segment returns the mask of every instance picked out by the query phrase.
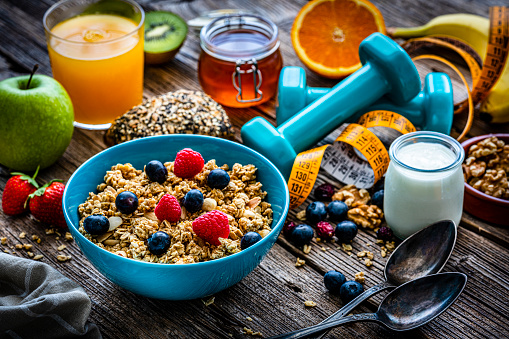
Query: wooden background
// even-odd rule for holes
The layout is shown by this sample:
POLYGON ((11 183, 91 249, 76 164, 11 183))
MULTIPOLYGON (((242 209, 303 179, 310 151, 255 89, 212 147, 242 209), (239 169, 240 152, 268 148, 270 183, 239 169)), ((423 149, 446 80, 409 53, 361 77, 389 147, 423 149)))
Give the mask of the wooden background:
MULTIPOLYGON (((307 255, 281 237, 263 262, 241 282, 229 289, 215 295, 215 303, 206 307, 201 300, 177 302, 153 300, 135 295, 111 283, 95 270, 73 242, 66 241, 56 235, 46 235, 44 227, 29 216, 9 217, 0 212, 0 237, 8 237, 8 244, 0 247, 18 256, 28 257, 26 250, 12 250, 15 244, 25 243, 34 244, 34 253, 45 255, 42 260, 82 285, 92 300, 91 320, 97 324, 105 338, 163 338, 167 337, 198 338, 247 337, 243 332, 244 326, 268 336, 315 324, 343 306, 340 299, 328 293, 323 285, 323 274, 332 269, 342 271, 350 281, 356 272, 366 272, 366 289, 382 281, 385 261, 374 243, 374 233, 361 230, 353 243, 354 251, 371 250, 375 255, 374 266, 368 268, 361 262, 330 245, 327 251, 320 250, 322 244, 312 243, 313 250, 307 255), (57 253, 69 255, 73 258, 64 264, 56 260, 57 253), (306 265, 300 268, 294 267, 297 257, 307 260, 306 265), (309 309, 303 305, 306 300, 316 301, 317 306, 309 309), (42 238, 39 245, 29 237, 34 234, 42 238), (62 244, 68 245, 63 252, 56 249, 62 244), (18 236, 23 231, 28 235, 24 240, 18 236)), ((404 334, 391 332, 377 325, 364 323, 345 326, 330 333, 328 337, 365 338, 423 338, 508 337, 509 233, 507 229, 484 223, 464 213, 455 250, 445 270, 463 272, 469 276, 467 288, 455 304, 437 319, 424 327, 404 334)), ((54 0, 1 0, 0 5, 0 80, 13 76, 29 73, 35 63, 40 63, 40 73, 51 75, 42 22, 43 13, 53 4, 54 0)), ((188 20, 208 10, 227 8, 247 9, 272 19, 280 29, 281 49, 285 65, 301 65, 292 48, 289 33, 296 13, 307 2, 303 0, 227 1, 186 1, 138 0, 146 10, 160 9, 173 11, 188 20)), ((384 16, 387 26, 413 26, 424 23, 437 15, 462 12, 488 16, 488 6, 503 5, 503 1, 419 0, 372 0, 384 16)), ((200 90, 196 72, 199 52, 199 37, 191 31, 184 46, 174 61, 160 67, 145 67, 145 95, 149 96, 183 88, 200 90)), ((55 178, 67 180, 76 168, 89 158, 106 147, 103 141, 103 133, 76 129, 71 144, 60 160, 39 174, 40 183, 55 178)), ((275 121, 275 101, 251 109, 226 109, 238 132, 243 123, 258 115, 275 121)), ((476 120, 469 136, 508 131, 508 125, 488 125, 476 120)), ((332 86, 336 83, 308 72, 308 83, 312 86, 332 86)), ((384 293, 365 302, 356 312, 374 312, 384 293)), ((0 192, 10 176, 7 168, 0 166, 0 192)), ((465 121, 464 117, 455 117, 453 136, 458 134, 465 121)), ((289 220, 296 220, 295 213, 306 207, 307 203, 289 214, 289 220)), ((331 181, 327 176, 321 176, 320 181, 331 181)))

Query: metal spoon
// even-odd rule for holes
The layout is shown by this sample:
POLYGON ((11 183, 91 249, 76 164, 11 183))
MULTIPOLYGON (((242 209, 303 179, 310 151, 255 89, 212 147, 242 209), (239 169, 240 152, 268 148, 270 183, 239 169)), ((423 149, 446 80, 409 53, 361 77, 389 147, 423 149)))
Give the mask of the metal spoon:
MULTIPOLYGON (((341 318, 348 314, 359 304, 373 295, 385 289, 391 289, 404 283, 430 274, 438 273, 444 266, 448 260, 453 250, 456 241, 457 233, 457 228, 454 222, 450 220, 445 220, 434 223, 415 233, 402 242, 394 251, 385 264, 384 275, 385 281, 368 289, 330 316, 321 322, 322 323, 341 318)), ((325 331, 314 338, 320 338, 328 332, 325 331)))
POLYGON ((465 287, 467 281, 467 277, 464 273, 451 272, 431 275, 426 276, 406 283, 400 286, 387 295, 381 304, 376 313, 370 313, 358 314, 327 322, 303 329, 269 338, 270 339, 283 338, 287 339, 304 338, 308 338, 316 333, 336 327, 343 324, 362 321, 370 321, 379 323, 392 330, 397 331, 405 331, 417 328, 432 320, 443 312, 454 303, 465 287))

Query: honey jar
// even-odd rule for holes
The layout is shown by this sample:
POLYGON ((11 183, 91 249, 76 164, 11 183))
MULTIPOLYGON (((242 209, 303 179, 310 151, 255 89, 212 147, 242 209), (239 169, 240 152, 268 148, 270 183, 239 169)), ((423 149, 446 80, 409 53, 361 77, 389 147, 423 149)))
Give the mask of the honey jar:
POLYGON ((223 105, 233 107, 246 107, 258 105, 267 101, 275 95, 279 74, 282 68, 282 57, 279 49, 278 30, 277 26, 268 19, 249 14, 242 14, 217 18, 205 26, 200 32, 201 50, 198 67, 198 77, 203 90, 215 100, 223 105))

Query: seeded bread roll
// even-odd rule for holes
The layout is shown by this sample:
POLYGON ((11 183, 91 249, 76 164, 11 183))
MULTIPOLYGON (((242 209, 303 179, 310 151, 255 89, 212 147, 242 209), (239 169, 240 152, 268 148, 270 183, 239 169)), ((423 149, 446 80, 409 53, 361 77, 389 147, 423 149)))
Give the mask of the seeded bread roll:
POLYGON ((115 120, 105 135, 106 144, 112 145, 143 137, 168 134, 198 134, 226 138, 233 138, 234 131, 226 113, 220 105, 203 92, 184 90, 179 90, 154 97, 144 101, 141 105, 134 107, 129 111, 115 120))

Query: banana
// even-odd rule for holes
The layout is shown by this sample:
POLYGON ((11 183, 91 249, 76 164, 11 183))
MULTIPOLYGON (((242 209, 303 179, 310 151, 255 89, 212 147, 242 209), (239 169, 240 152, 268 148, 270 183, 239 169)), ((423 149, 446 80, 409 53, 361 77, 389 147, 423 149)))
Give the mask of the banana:
MULTIPOLYGON (((389 28, 387 31, 390 36, 397 38, 409 38, 433 35, 445 35, 462 40, 470 44, 483 59, 486 55, 489 37, 490 24, 489 19, 481 16, 470 14, 459 13, 439 16, 431 20, 426 24, 422 26, 407 28, 389 28)), ((509 122, 509 60, 507 60, 504 69, 500 78, 481 105, 480 110, 489 121, 496 123, 502 123, 509 122)))
POLYGON ((509 58, 506 62, 502 75, 488 95, 486 99, 481 104, 480 109, 481 113, 485 116, 487 121, 495 123, 502 123, 509 122, 509 58))

